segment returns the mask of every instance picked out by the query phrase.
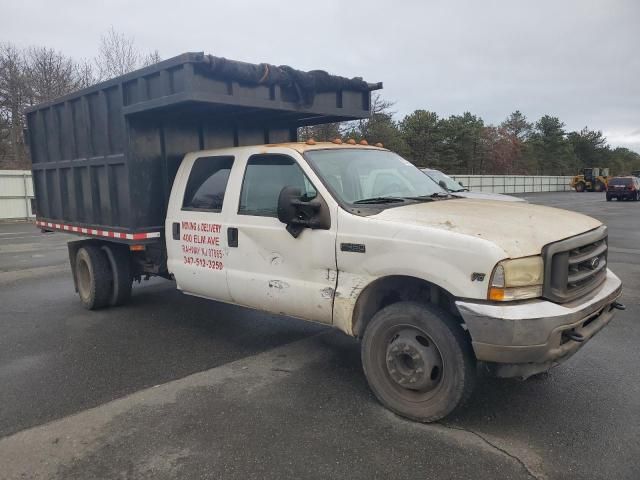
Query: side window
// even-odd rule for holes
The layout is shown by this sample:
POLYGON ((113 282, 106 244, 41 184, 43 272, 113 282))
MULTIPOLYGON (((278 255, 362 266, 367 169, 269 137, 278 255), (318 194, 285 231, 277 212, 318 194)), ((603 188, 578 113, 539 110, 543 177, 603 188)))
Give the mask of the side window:
POLYGON ((300 167, 292 158, 285 155, 273 154, 253 155, 248 160, 243 182, 238 214, 277 217, 277 205, 279 194, 284 186, 294 186, 300 188, 304 199, 316 198, 317 192, 300 167))
POLYGON ((184 194, 182 210, 199 210, 220 212, 222 208, 224 196, 230 172, 234 159, 232 156, 213 156, 198 158, 193 165, 184 194))

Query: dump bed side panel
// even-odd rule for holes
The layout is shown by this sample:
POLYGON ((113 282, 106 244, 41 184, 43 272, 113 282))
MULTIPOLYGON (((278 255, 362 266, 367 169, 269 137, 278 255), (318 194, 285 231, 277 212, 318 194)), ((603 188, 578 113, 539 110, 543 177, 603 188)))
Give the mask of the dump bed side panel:
POLYGON ((119 85, 113 85, 106 88, 27 113, 27 121, 38 217, 89 225, 106 225, 128 227, 132 224, 129 215, 129 183, 127 177, 125 138, 126 138, 121 89, 119 85))
POLYGON ((38 220, 57 224, 130 233, 162 231, 168 198, 178 167, 185 153, 205 149, 294 141, 299 126, 362 118, 369 114, 370 91, 364 88, 349 90, 351 80, 325 75, 319 81, 338 81, 337 87, 326 84, 311 93, 296 83, 266 76, 267 82, 262 85, 262 70, 273 76, 294 71, 294 79, 308 74, 292 69, 230 61, 197 53, 187 53, 27 110, 28 140, 33 167, 37 214, 38 220), (247 71, 256 70, 258 79, 233 76, 233 71, 247 71))

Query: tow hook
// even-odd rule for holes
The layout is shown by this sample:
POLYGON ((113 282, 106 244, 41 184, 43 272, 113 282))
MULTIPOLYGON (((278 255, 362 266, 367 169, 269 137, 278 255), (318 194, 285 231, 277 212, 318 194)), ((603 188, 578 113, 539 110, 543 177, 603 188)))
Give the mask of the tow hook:
POLYGON ((571 331, 566 331, 568 332, 563 332, 564 336, 565 336, 571 340, 581 343, 585 340, 583 335, 577 332, 571 331))
POLYGON ((626 306, 623 304, 619 302, 616 301, 611 304, 611 307, 620 310, 626 310, 626 306))

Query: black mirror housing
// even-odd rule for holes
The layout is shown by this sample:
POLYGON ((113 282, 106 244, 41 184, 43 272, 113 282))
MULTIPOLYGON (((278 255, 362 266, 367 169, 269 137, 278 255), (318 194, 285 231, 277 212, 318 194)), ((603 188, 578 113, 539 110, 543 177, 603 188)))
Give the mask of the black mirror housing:
POLYGON ((331 224, 328 206, 322 197, 318 194, 314 199, 307 201, 302 201, 302 192, 299 187, 287 186, 281 190, 278 199, 277 213, 279 221, 287 225, 287 230, 294 238, 298 237, 304 228, 319 229, 329 229, 331 224))
POLYGON ((279 221, 286 224, 290 224, 297 216, 297 211, 293 201, 300 199, 302 195, 301 188, 290 186, 282 187, 278 200, 277 211, 279 221))

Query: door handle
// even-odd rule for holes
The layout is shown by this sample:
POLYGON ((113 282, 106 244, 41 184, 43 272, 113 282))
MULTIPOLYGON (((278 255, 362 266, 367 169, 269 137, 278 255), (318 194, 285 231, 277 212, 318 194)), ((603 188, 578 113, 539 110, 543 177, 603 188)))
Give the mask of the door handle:
POLYGON ((238 247, 238 229, 234 227, 229 227, 227 230, 227 234, 228 246, 231 247, 238 247))
POLYGON ((172 236, 173 240, 180 240, 180 223, 178 222, 173 222, 172 225, 172 236))

